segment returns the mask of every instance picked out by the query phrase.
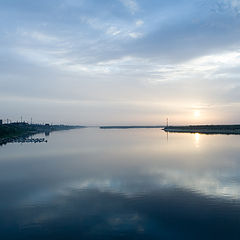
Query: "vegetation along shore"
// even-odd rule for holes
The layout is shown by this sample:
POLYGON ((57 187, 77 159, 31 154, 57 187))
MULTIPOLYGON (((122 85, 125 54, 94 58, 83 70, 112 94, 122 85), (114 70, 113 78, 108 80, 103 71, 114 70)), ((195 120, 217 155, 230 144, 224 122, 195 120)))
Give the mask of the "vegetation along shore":
POLYGON ((82 128, 85 126, 80 126, 60 125, 40 124, 30 124, 23 122, 17 123, 5 124, 1 124, 0 127, 0 145, 5 144, 14 140, 16 140, 19 138, 25 138, 33 135, 39 133, 47 133, 47 134, 53 131, 66 130, 78 128, 82 128))

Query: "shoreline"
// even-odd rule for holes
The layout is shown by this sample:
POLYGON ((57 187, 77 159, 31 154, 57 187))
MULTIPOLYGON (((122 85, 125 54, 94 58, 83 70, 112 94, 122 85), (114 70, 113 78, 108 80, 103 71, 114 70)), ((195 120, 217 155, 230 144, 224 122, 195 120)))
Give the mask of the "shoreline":
POLYGON ((163 129, 165 127, 163 126, 101 126, 98 128, 103 129, 132 129, 147 128, 159 128, 163 129))
POLYGON ((11 142, 17 141, 20 139, 25 139, 36 134, 40 133, 44 133, 47 135, 51 132, 56 131, 67 130, 79 128, 85 128, 85 126, 80 126, 60 125, 51 125, 47 124, 43 125, 39 124, 17 123, 12 123, 10 124, 4 124, 0 125, 0 146, 11 142))
POLYGON ((164 128, 163 130, 166 132, 185 133, 191 133, 210 134, 217 134, 236 135, 240 135, 240 125, 191 125, 187 126, 169 126, 164 128))

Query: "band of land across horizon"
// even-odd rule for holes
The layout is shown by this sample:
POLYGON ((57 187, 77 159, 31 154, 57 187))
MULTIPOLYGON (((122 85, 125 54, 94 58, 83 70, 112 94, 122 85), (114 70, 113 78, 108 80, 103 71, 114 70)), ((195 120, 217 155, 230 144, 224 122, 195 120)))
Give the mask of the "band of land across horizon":
MULTIPOLYGON (((88 126, 70 125, 60 125, 38 124, 29 124, 25 122, 21 123, 0 124, 0 145, 5 144, 14 140, 20 137, 28 137, 38 133, 50 132, 55 131, 67 130, 79 128, 85 128, 88 126)), ((190 133, 213 134, 240 134, 240 124, 238 125, 200 125, 178 126, 163 126, 159 125, 151 126, 150 125, 146 126, 105 126, 99 126, 99 128, 104 130, 119 129, 161 129, 166 132, 185 133, 190 133)))
POLYGON ((102 126, 99 128, 104 129, 124 129, 143 128, 160 128, 167 132, 184 133, 193 133, 212 134, 240 134, 240 125, 189 125, 187 126, 102 126))

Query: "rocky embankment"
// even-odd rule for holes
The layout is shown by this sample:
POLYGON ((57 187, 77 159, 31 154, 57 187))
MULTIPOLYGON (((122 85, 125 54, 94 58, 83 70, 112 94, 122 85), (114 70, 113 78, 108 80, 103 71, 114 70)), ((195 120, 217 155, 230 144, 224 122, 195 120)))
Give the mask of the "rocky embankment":
POLYGON ((212 134, 240 134, 240 125, 190 125, 188 126, 169 126, 164 128, 164 131, 169 132, 174 132, 185 133, 183 132, 189 133, 193 133, 212 134))

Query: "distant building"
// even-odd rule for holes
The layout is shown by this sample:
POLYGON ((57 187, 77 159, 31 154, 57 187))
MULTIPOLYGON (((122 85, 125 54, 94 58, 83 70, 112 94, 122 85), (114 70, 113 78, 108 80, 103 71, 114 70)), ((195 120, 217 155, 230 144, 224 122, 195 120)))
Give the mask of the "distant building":
POLYGON ((3 121, 3 120, 0 119, 0 125, 2 125, 3 121))

